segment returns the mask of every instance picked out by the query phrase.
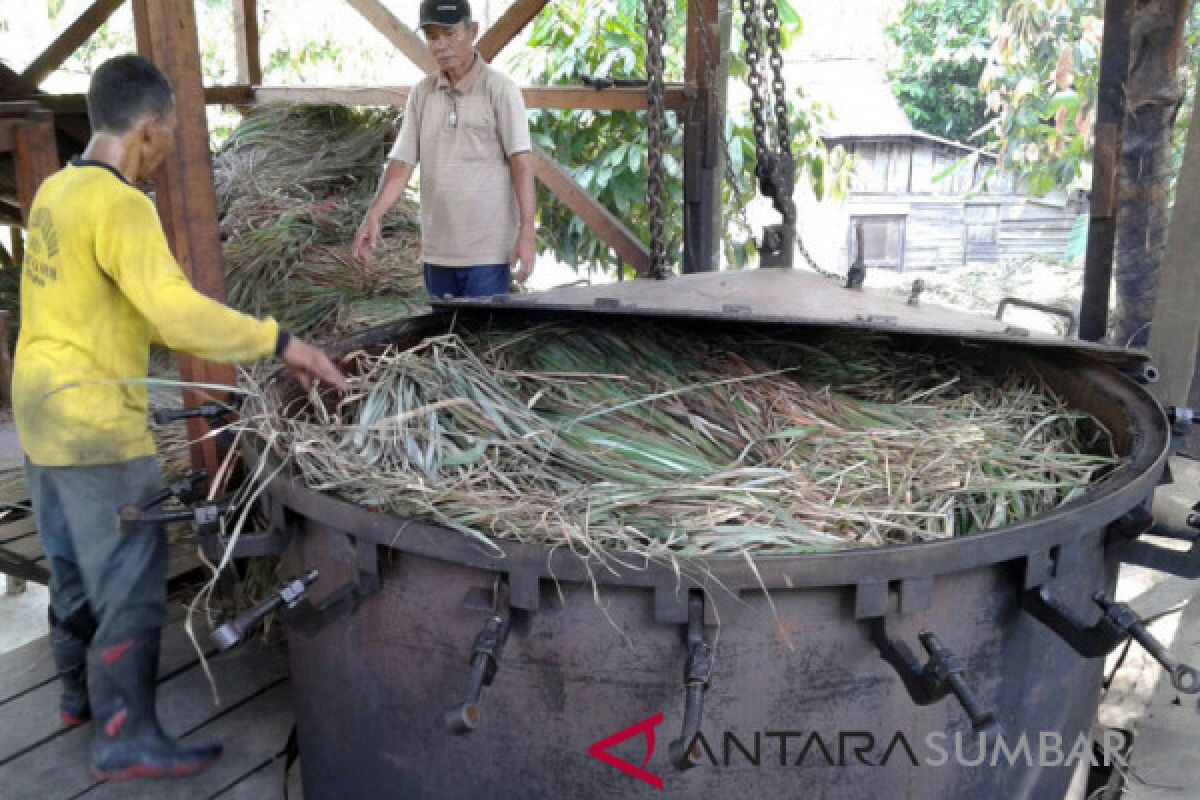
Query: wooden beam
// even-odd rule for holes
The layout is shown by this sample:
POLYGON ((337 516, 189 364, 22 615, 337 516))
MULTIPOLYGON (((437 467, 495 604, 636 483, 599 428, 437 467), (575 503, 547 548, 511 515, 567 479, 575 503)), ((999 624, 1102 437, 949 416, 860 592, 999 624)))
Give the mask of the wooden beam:
POLYGON ((428 74, 437 70, 437 64, 422 38, 402 22, 386 7, 378 0, 346 0, 346 2, 362 16, 382 35, 415 64, 428 74))
POLYGON ((536 175, 549 190, 598 235, 611 246, 623 262, 632 265, 640 277, 648 274, 651 260, 649 252, 644 244, 618 219, 587 193, 565 170, 556 160, 540 149, 536 149, 534 154, 536 175))
POLYGON ((208 87, 204 89, 204 97, 206 105, 247 105, 255 102, 255 96, 254 87, 247 85, 208 87))
POLYGON ((260 57, 260 38, 257 9, 257 0, 233 0, 235 45, 237 50, 237 80, 239 84, 257 85, 262 83, 262 73, 260 57))
POLYGON ((516 0, 500 18, 478 40, 476 48, 485 61, 490 62, 514 39, 519 35, 547 4, 550 0, 516 0))
MULTIPOLYGON (((155 177, 157 203, 174 255, 197 290, 221 302, 226 298, 208 134, 195 13, 192 0, 133 0, 134 18, 139 50, 162 70, 174 88, 178 122, 176 144, 155 177)), ((180 355, 180 371, 184 381, 234 385, 234 367, 180 355)), ((214 438, 192 446, 192 465, 215 475, 220 462, 214 438)), ((200 420, 189 420, 189 437, 194 441, 208 432, 200 420)), ((189 408, 206 399, 196 392, 184 391, 184 402, 189 408)))
POLYGON ((1096 342, 1106 337, 1116 232, 1117 193, 1122 147, 1122 128, 1125 115, 1125 86, 1129 73, 1130 45, 1133 4, 1125 0, 1106 0, 1097 105, 1093 167, 1092 191, 1080 315, 1079 338, 1096 342))
POLYGON ((14 226, 10 228, 10 233, 12 245, 12 256, 14 264, 19 268, 23 264, 25 252, 24 229, 14 226))
MULTIPOLYGON (((349 87, 281 87, 259 86, 253 88, 254 100, 259 103, 301 103, 388 106, 403 108, 412 87, 405 86, 349 87)), ((636 88, 613 88, 600 91, 587 87, 526 87, 521 90, 529 109, 587 109, 599 111, 644 111, 647 107, 645 90, 636 88)), ((690 106, 688 91, 679 83, 667 87, 665 101, 668 109, 682 111, 690 106)), ((225 87, 226 91, 231 93, 243 87, 225 87)), ((218 102, 214 97, 210 88, 209 102, 218 102)))
MULTIPOLYGON (((247 105, 256 102, 255 87, 248 85, 222 86, 208 87, 203 90, 206 105, 247 105)), ((37 95, 38 104, 51 110, 57 115, 70 114, 86 114, 86 95, 79 93, 52 94, 37 95)), ((297 87, 302 91, 304 87, 297 87)))
POLYGON ((14 122, 13 129, 17 191, 23 219, 27 227, 34 197, 42 182, 59 169, 53 113, 40 109, 30 112, 26 119, 14 122))
POLYGON ((36 87, 58 68, 103 25, 116 10, 124 4, 125 0, 94 0, 91 5, 84 9, 20 75, 21 81, 28 86, 36 87))
POLYGON ((684 273, 715 271, 720 268, 721 244, 723 232, 724 140, 732 13, 728 0, 688 0, 685 79, 688 86, 696 87, 697 95, 684 115, 684 247, 682 268, 684 273))
POLYGON ((25 97, 37 93, 37 87, 30 86, 13 70, 0 61, 0 100, 9 100, 20 97, 25 97))

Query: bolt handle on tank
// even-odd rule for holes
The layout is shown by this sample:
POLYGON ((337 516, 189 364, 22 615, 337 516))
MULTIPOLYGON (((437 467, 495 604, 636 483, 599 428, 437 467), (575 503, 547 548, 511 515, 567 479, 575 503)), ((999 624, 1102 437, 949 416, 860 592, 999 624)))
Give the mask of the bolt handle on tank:
POLYGON ((295 608, 306 595, 309 588, 319 577, 319 572, 314 569, 278 588, 268 598, 216 629, 213 635, 214 641, 219 650, 226 651, 241 642, 249 631, 261 620, 280 607, 295 608))
POLYGON ((687 633, 688 655, 684 668, 685 713, 681 736, 669 744, 669 755, 671 763, 679 770, 691 769, 699 764, 699 754, 689 748, 702 724, 704 695, 710 685, 713 663, 713 647, 705 641, 703 626, 704 602, 703 595, 693 593, 689 598, 689 619, 687 633))
POLYGON ((1097 593, 1092 599, 1102 610, 1107 621, 1120 632, 1133 638, 1160 664, 1170 677, 1171 682, 1176 690, 1188 694, 1200 694, 1200 672, 1190 666, 1180 662, 1172 656, 1167 648, 1151 634, 1139 616, 1126 604, 1109 600, 1103 593, 1097 593))
POLYGON ((460 735, 470 733, 477 727, 481 717, 479 706, 484 686, 490 686, 497 672, 502 651, 512 627, 512 615, 506 604, 500 610, 489 616, 474 643, 465 702, 445 713, 445 722, 450 732, 460 735))
POLYGON ((938 685, 947 687, 959 701, 971 722, 973 730, 978 732, 992 730, 997 727, 996 715, 994 710, 986 706, 976 692, 964 680, 965 668, 963 661, 941 643, 937 636, 929 632, 920 632, 918 638, 930 658, 926 668, 933 682, 938 685))

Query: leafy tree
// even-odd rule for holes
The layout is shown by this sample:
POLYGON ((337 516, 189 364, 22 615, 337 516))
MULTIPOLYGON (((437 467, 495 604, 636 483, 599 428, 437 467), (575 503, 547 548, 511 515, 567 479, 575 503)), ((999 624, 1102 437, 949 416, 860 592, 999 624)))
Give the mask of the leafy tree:
MULTIPOLYGON (((556 0, 535 21, 527 47, 512 62, 513 69, 524 80, 540 84, 578 84, 582 77, 645 78, 644 8, 641 0, 556 0)), ((620 217, 643 242, 649 242, 649 219, 646 200, 648 134, 644 115, 637 112, 545 111, 531 122, 532 139, 561 162, 585 190, 620 217)), ((745 204, 754 196, 753 166, 755 157, 753 133, 747 114, 730 113, 726 126, 727 173, 723 189, 725 259, 734 266, 743 266, 751 256, 750 231, 744 215, 745 204)), ((797 94, 793 96, 791 120, 799 173, 810 181, 818 195, 846 190, 850 171, 840 149, 830 153, 820 141, 816 131, 825 114, 824 109, 797 94)), ((585 226, 582 221, 543 189, 539 198, 541 221, 540 246, 567 263, 613 269, 617 261, 609 246, 585 226)), ((682 168, 683 129, 676 114, 667 111, 665 169, 668 184, 662 214, 669 261, 680 262, 683 227, 682 168)), ((667 81, 682 80, 687 1, 675 0, 670 5, 665 53, 667 81)), ((780 2, 784 44, 800 31, 800 20, 787 2, 780 2)), ((730 67, 734 79, 745 75, 747 66, 737 57, 730 67)))
POLYGON ((989 61, 979 81, 989 109, 995 116, 993 132, 997 142, 1001 167, 1025 177, 1032 193, 1039 194, 1077 183, 1090 167, 1096 111, 1096 93, 1103 26, 1095 0, 1010 0, 998 9, 991 23, 993 39, 989 61))
POLYGON ((959 142, 972 142, 989 121, 990 115, 979 86, 991 43, 989 28, 991 3, 978 0, 907 0, 896 21, 887 28, 887 34, 898 51, 898 61, 889 71, 893 91, 912 123, 917 129, 959 142))

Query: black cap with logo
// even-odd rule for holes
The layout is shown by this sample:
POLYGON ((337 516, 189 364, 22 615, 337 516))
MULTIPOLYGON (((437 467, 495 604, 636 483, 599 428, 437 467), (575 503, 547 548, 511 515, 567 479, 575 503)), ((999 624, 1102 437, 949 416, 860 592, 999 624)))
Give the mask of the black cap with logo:
POLYGON ((451 26, 471 18, 471 9, 467 0, 423 0, 420 7, 419 18, 419 27, 423 28, 427 25, 434 24, 451 26))

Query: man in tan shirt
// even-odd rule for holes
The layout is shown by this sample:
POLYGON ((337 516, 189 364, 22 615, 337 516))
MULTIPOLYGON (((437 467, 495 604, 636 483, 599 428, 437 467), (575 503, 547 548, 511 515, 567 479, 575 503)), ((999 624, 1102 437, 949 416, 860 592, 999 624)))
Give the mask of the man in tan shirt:
POLYGON ((378 246, 382 216, 400 199, 418 163, 422 167, 420 184, 422 248, 426 285, 431 296, 479 297, 507 292, 512 264, 520 265, 515 279, 524 283, 532 274, 536 252, 534 175, 530 139, 523 98, 516 84, 483 61, 473 46, 479 30, 466 0, 422 0, 419 25, 441 70, 423 80, 410 92, 401 129, 375 197, 356 234, 353 247, 355 257, 370 264, 373 249, 378 246))

